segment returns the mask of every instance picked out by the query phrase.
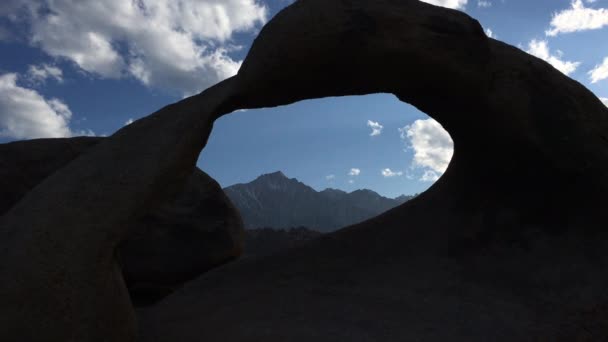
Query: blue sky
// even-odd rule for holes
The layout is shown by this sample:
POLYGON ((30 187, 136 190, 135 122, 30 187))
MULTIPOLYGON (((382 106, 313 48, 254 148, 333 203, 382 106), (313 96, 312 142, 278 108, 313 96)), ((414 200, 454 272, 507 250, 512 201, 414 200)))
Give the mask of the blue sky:
MULTIPOLYGON (((80 0, 3 0, 0 6, 0 142, 43 137, 63 137, 83 135, 108 136, 126 124, 171 103, 198 92, 236 73, 259 29, 291 0, 80 0)), ((424 191, 443 173, 451 157, 452 145, 448 135, 435 121, 389 94, 364 96, 313 100, 276 108, 240 111, 218 119, 206 150, 202 152, 198 165, 225 186, 251 180, 261 174, 279 170, 319 190, 332 187, 350 191, 366 187, 390 197, 424 191)), ((541 1, 519 0, 425 0, 430 3, 461 10, 478 19, 488 34, 548 61, 559 70, 582 83, 608 104, 608 0, 563 0, 541 1)))

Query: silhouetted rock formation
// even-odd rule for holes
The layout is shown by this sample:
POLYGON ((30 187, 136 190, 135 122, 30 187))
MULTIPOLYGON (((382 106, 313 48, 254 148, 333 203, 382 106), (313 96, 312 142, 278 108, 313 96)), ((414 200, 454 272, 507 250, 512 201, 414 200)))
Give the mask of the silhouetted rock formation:
POLYGON ((217 182, 197 168, 190 178, 184 189, 177 198, 145 216, 136 223, 130 236, 120 247, 123 272, 132 300, 137 304, 150 304, 172 292, 184 283, 211 269, 236 258, 242 254, 244 237, 243 224, 238 212, 226 196, 217 182))
POLYGON ((67 164, 100 141, 100 138, 80 137, 69 139, 40 139, 0 144, 0 189, 2 189, 2 196, 0 196, 0 215, 4 214, 28 192, 48 176, 67 164))
POLYGON ((608 336, 601 314, 608 284, 605 223, 608 219, 602 198, 608 193, 608 110, 594 94, 546 63, 511 46, 486 37, 479 23, 464 13, 409 0, 301 0, 281 12, 261 31, 237 76, 127 126, 36 186, 0 219, 0 339, 4 341, 134 341, 136 333, 135 317, 115 256, 116 247, 128 234, 129 223, 181 189, 190 176, 215 119, 236 109, 275 106, 311 98, 388 92, 428 113, 446 128, 455 142, 455 154, 446 174, 423 195, 375 218, 328 235, 272 258, 263 258, 229 264, 192 281, 150 309, 139 311, 140 341, 402 341, 406 340, 447 341, 600 340, 608 336))
MULTIPOLYGON (((241 254, 243 241, 243 224, 237 211, 216 182, 197 167, 178 197, 163 204, 132 224, 130 237, 120 245, 119 252, 122 268, 132 301, 137 304, 148 304, 162 298, 184 283, 212 268, 234 259, 241 254)), ((0 144, 0 186, 3 190, 0 200, 0 214, 5 213, 33 188, 49 176, 92 147, 101 142, 103 138, 82 137, 66 139, 42 139, 0 144)))
POLYGON ((303 226, 324 232, 334 231, 339 228, 364 221, 397 206, 412 198, 412 196, 402 196, 397 199, 386 198, 373 191, 365 189, 354 191, 350 193, 334 189, 326 189, 319 192, 294 178, 288 178, 281 172, 262 175, 251 182, 244 184, 236 184, 228 187, 223 190, 239 211, 247 228, 269 227, 283 229, 298 226, 303 226))

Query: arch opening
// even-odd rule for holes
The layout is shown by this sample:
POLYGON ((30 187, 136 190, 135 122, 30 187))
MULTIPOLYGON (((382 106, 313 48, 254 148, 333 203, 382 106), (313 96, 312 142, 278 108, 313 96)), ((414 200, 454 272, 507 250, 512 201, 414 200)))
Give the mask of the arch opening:
POLYGON ((453 141, 445 129, 436 121, 414 107, 401 101, 391 94, 372 94, 361 96, 330 97, 300 101, 287 105, 249 110, 239 110, 216 121, 214 129, 197 165, 219 182, 228 196, 240 211, 246 227, 251 229, 267 227, 277 229, 304 227, 323 232, 330 232, 371 218, 411 200, 431 187, 447 169, 453 154, 453 141))

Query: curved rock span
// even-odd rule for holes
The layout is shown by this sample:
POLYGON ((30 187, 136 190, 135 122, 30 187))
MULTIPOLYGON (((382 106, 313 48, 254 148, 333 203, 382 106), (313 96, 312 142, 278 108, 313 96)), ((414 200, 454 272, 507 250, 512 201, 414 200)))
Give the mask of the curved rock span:
POLYGON ((214 119, 237 109, 284 105, 306 99, 387 92, 419 108, 441 123, 454 139, 455 153, 447 172, 431 189, 414 200, 366 222, 343 230, 276 257, 242 261, 201 276, 153 308, 139 312, 141 341, 365 341, 442 340, 487 341, 600 339, 608 335, 605 319, 608 309, 604 222, 608 222, 601 198, 608 193, 608 108, 588 90, 544 62, 502 42, 487 38, 478 22, 463 13, 411 0, 299 0, 281 12, 263 29, 237 75, 193 97, 167 107, 123 129, 73 161, 32 190, 1 218, 0 338, 4 340, 53 341, 135 341, 137 325, 115 257, 116 246, 129 235, 128 225, 184 185, 211 131, 214 119))

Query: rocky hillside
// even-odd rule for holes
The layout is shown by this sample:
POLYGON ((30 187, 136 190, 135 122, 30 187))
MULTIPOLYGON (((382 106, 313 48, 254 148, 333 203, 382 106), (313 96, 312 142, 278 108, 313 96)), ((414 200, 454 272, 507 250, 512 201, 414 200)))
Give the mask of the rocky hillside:
POLYGON ((322 235, 320 232, 303 227, 295 227, 288 229, 277 229, 266 227, 257 229, 250 229, 245 231, 244 257, 258 257, 270 255, 292 248, 300 246, 309 241, 322 235))
POLYGON ((225 192, 239 210, 247 228, 271 227, 282 229, 300 226, 304 226, 324 232, 332 231, 342 227, 360 222, 375 216, 412 198, 414 196, 401 196, 395 199, 386 198, 373 191, 365 189, 349 193, 335 189, 326 189, 319 192, 294 178, 289 178, 281 172, 277 172, 262 175, 250 183, 233 185, 224 189, 225 192))

